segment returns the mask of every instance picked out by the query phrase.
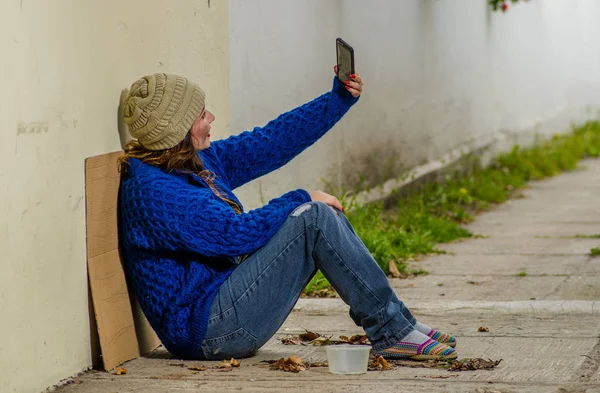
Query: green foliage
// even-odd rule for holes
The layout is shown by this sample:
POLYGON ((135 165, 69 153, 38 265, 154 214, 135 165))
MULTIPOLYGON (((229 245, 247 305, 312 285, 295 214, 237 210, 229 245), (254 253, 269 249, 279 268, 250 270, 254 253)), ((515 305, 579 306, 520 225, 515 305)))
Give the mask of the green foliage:
MULTIPOLYGON (((395 207, 386 211, 381 203, 358 206, 345 194, 339 198, 348 210, 347 217, 379 266, 388 274, 389 260, 394 260, 401 274, 424 274, 408 269, 408 261, 422 255, 442 253, 435 245, 473 236, 461 224, 470 222, 476 214, 504 202, 525 186, 528 181, 542 179, 566 171, 576 170, 579 160, 588 157, 600 157, 600 122, 589 122, 565 135, 555 134, 549 141, 538 140, 534 146, 525 149, 517 146, 509 152, 498 157, 489 167, 484 168, 475 160, 467 171, 446 176, 443 181, 428 184, 419 190, 401 199, 395 207)), ((328 287, 328 281, 319 272, 307 286, 306 293, 328 287)), ((596 248, 590 252, 594 255, 600 255, 600 249, 596 248)), ((518 275, 528 274, 523 272, 518 275)))
POLYGON ((590 250, 590 254, 594 256, 600 256, 600 248, 593 248, 590 250))

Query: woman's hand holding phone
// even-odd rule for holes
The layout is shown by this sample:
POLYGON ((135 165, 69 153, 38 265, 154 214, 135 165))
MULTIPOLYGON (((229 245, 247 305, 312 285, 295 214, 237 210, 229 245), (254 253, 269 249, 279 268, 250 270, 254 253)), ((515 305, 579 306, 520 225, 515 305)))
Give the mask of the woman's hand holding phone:
MULTIPOLYGON (((357 98, 361 95, 363 87, 363 82, 360 76, 356 73, 350 75, 350 80, 343 81, 345 87, 350 93, 353 97, 357 98)), ((337 64, 334 68, 334 73, 338 76, 338 69, 337 64)))

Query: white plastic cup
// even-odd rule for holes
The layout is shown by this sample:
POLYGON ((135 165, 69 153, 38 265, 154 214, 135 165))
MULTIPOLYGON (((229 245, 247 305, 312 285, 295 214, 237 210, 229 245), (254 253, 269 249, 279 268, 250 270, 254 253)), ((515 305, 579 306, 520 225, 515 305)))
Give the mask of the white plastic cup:
POLYGON ((334 374, 361 374, 367 372, 369 356, 372 347, 365 345, 351 345, 345 344, 343 345, 334 345, 326 347, 329 371, 334 374))

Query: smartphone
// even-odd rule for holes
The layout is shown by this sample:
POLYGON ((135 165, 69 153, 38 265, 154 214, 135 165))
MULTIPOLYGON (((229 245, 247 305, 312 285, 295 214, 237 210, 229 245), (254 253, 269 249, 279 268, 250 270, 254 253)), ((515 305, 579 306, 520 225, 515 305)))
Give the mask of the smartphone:
POLYGON ((337 75, 339 80, 343 82, 350 79, 350 75, 355 73, 354 64, 354 51, 352 47, 340 38, 336 38, 336 47, 337 61, 338 71, 337 75))

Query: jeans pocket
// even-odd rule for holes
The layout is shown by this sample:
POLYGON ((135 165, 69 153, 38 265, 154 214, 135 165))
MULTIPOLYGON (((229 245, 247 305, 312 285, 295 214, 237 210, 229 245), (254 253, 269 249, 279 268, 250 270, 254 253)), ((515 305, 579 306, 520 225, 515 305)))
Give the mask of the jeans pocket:
POLYGON ((201 346, 205 359, 210 360, 216 360, 233 358, 242 358, 254 355, 258 348, 258 343, 257 338, 248 332, 244 328, 240 328, 232 332, 215 338, 204 340, 201 346))

